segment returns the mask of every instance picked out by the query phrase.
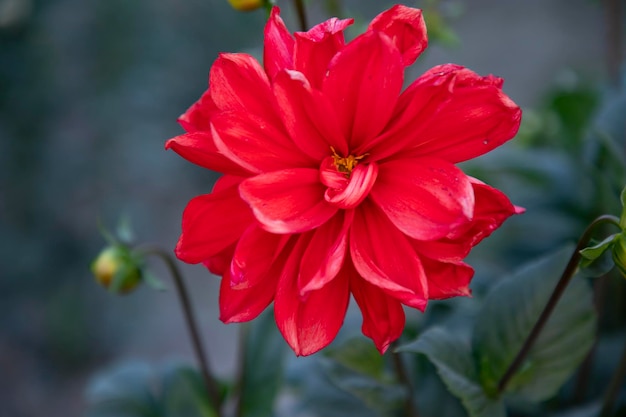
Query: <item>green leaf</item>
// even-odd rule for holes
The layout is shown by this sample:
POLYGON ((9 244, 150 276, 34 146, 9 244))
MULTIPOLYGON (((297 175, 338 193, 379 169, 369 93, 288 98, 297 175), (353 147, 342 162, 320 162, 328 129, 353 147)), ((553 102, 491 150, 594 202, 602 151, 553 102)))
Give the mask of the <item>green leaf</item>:
MULTIPOLYGON (((498 382, 519 351, 546 304, 572 252, 573 247, 568 247, 527 267, 496 285, 486 298, 476 320, 473 337, 473 350, 479 366, 480 379, 487 392, 495 393, 498 382)), ((553 312, 521 368, 511 380, 506 390, 532 401, 541 401, 552 397, 583 360, 593 344, 595 335, 596 317, 592 302, 592 293, 587 283, 579 277, 574 277, 553 312)))
POLYGON ((87 417, 149 417, 161 415, 159 407, 152 388, 156 378, 153 370, 148 364, 133 362, 116 367, 104 373, 97 375, 90 384, 87 391, 87 417))
POLYGON ((172 364, 156 368, 148 364, 139 362, 132 362, 115 367, 99 375, 90 383, 87 393, 87 417, 168 417, 172 416, 197 417, 213 417, 217 415, 212 406, 205 388, 204 383, 198 371, 188 365, 172 364))
POLYGON ((168 366, 165 370, 163 378, 162 404, 166 416, 205 417, 213 417, 217 416, 215 411, 208 396, 204 381, 200 373, 195 369, 189 366, 181 365, 168 366))
POLYGON ((583 258, 581 262, 581 266, 586 267, 590 265, 594 261, 604 254, 605 251, 608 250, 614 239, 616 235, 611 235, 602 241, 592 246, 583 249, 579 252, 583 258))
POLYGON ((324 355, 349 369, 380 381, 384 375, 384 361, 383 356, 379 353, 371 342, 362 337, 355 337, 347 340, 338 346, 331 346, 324 351, 324 355))
MULTIPOLYGON (((384 356, 379 353, 371 342, 363 337, 350 337, 333 345, 324 351, 323 356, 317 360, 324 372, 324 377, 337 389, 346 393, 354 400, 358 400, 367 411, 373 412, 377 415, 394 415, 404 404, 407 394, 405 387, 397 383, 393 373, 389 371, 391 361, 389 355, 384 356)), ((363 415, 363 411, 359 411, 359 415, 363 415)))
POLYGON ((160 291, 166 291, 167 289, 166 287, 160 279, 155 276, 155 275, 148 271, 144 271, 142 275, 142 277, 145 283, 150 287, 155 290, 160 291))
POLYGON ((386 379, 382 378, 378 379, 367 376, 360 372, 349 368, 339 363, 329 359, 321 360, 320 361, 326 371, 326 376, 331 383, 341 390, 350 394, 361 401, 369 410, 373 410, 379 415, 390 415, 399 409, 405 401, 407 393, 405 387, 398 384, 391 378, 386 379))
POLYGON ((296 415, 311 415, 327 417, 343 417, 347 416, 372 417, 381 417, 379 413, 372 410, 357 397, 345 389, 338 386, 334 377, 329 377, 330 366, 341 367, 329 359, 317 356, 310 356, 290 361, 287 371, 289 387, 292 389, 292 393, 296 393, 294 404, 291 410, 287 409, 281 414, 285 416, 296 415))
POLYGON ((274 319, 273 313, 270 309, 264 313, 252 323, 243 325, 251 327, 241 329, 246 332, 245 339, 245 350, 243 384, 241 388, 242 402, 242 415, 249 417, 259 417, 273 415, 274 404, 283 379, 284 362, 286 346, 277 330, 274 319))
POLYGON ((598 93, 594 88, 584 84, 581 81, 575 80, 575 85, 564 86, 558 87, 548 94, 546 112, 553 114, 559 122, 559 126, 561 143, 564 147, 575 147, 579 145, 584 137, 588 127, 599 104, 599 97, 598 93))
POLYGON ((420 357, 420 363, 417 370, 418 374, 417 386, 415 390, 416 402, 420 416, 431 417, 467 417, 468 413, 465 409, 460 399, 452 394, 443 382, 438 374, 435 366, 428 361, 427 357, 420 357), (428 362, 427 364, 421 362, 428 362))
POLYGON ((120 241, 126 244, 129 244, 133 242, 135 237, 131 223, 130 216, 125 214, 119 217, 118 223, 116 227, 116 234, 120 241))
POLYGON ((397 349, 397 351, 419 353, 424 354, 435 366, 442 380, 451 393, 460 399, 471 417, 506 417, 504 405, 500 400, 488 397, 484 391, 479 380, 478 373, 472 355, 470 346, 463 340, 447 332, 441 328, 431 328, 425 332, 414 341, 397 349))

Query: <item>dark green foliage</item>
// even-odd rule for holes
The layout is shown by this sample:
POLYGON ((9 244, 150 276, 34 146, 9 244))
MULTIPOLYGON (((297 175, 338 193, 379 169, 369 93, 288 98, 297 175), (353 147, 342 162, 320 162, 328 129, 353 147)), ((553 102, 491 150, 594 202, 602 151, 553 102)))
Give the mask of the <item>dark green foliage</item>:
POLYGON ((272 310, 265 312, 253 323, 241 330, 246 332, 245 343, 245 357, 239 366, 243 366, 243 384, 241 388, 242 400, 241 404, 242 416, 257 417, 271 416, 275 407, 277 396, 283 382, 284 364, 287 348, 276 328, 272 310))
POLYGON ((184 365, 171 364, 158 367, 154 367, 140 361, 121 365, 95 378, 89 388, 87 395, 88 406, 87 417, 214 417, 216 414, 207 395, 201 375, 191 367, 184 365))
MULTIPOLYGON (((481 311, 476 319, 472 343, 479 370, 481 383, 489 394, 495 395, 498 382, 519 351, 546 304, 572 252, 573 247, 567 247, 538 262, 534 262, 496 285, 484 301, 481 311)), ((508 385, 507 392, 524 397, 527 401, 538 402, 552 397, 579 365, 594 343, 596 320, 590 287, 584 280, 574 277, 555 309, 524 363, 508 385)))

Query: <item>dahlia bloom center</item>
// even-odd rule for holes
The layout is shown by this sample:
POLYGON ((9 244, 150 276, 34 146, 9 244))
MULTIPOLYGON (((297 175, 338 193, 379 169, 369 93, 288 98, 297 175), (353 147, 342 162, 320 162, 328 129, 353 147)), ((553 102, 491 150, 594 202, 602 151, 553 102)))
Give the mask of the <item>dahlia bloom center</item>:
POLYGON ((346 174, 346 177, 349 177, 352 171, 361 160, 367 156, 367 154, 356 156, 351 154, 346 157, 342 157, 337 153, 333 147, 331 147, 333 161, 338 171, 346 174))
POLYGON ((320 180, 327 188, 324 195, 325 200, 330 203, 341 209, 350 209, 356 207, 366 198, 374 184, 378 174, 378 165, 374 162, 368 162, 365 160, 368 154, 356 155, 350 154, 344 157, 340 156, 331 146, 332 155, 323 159, 320 168, 320 180))

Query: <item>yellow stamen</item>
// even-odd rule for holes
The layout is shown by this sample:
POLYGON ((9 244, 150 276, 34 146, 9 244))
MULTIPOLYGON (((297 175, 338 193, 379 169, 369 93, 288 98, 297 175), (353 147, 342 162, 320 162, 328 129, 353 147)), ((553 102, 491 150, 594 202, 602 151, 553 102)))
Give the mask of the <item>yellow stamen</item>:
POLYGON ((341 157, 331 145, 333 161, 338 171, 346 174, 346 176, 349 176, 353 169, 356 167, 360 160, 364 159, 368 154, 364 154, 359 156, 350 155, 346 157, 341 157))

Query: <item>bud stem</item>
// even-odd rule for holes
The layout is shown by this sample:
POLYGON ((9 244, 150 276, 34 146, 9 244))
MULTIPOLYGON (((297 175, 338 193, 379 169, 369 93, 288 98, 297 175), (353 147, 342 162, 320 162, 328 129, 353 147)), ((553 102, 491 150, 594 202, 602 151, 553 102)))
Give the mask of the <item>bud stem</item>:
POLYGON ((174 280, 175 285, 182 307, 196 357, 200 365, 201 371, 209 396, 215 407, 217 417, 222 417, 221 406, 221 397, 219 391, 217 382, 212 373, 207 359, 207 355, 201 339, 199 335, 198 328, 186 287, 180 270, 171 255, 158 247, 146 246, 141 246, 134 251, 146 255, 154 255, 160 258, 166 265, 174 280))
POLYGON ((299 21, 300 25, 301 31, 306 32, 308 27, 307 23, 306 12, 304 2, 303 0, 295 0, 295 4, 299 21))
POLYGON ((590 240, 594 230, 599 224, 610 223, 619 226, 619 219, 611 215, 602 215, 597 218, 586 228, 578 242, 563 273, 552 294, 541 314, 514 360, 509 366, 505 373, 498 383, 498 394, 503 393, 511 379, 522 364, 536 341, 539 335, 575 273, 578 267, 581 257, 580 251, 586 247, 590 240))

